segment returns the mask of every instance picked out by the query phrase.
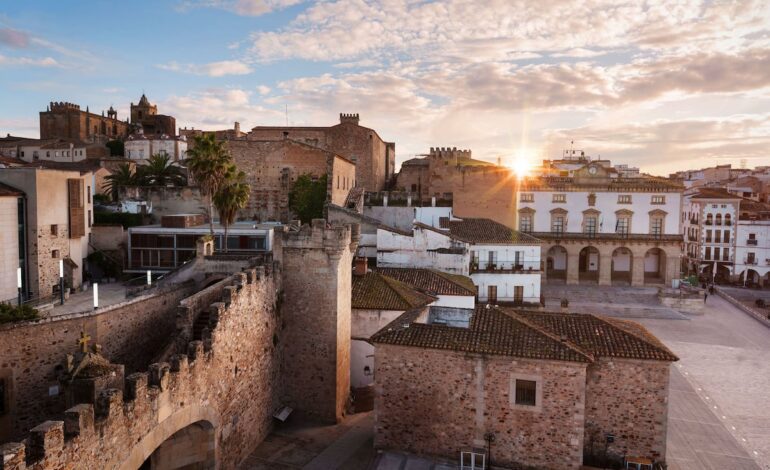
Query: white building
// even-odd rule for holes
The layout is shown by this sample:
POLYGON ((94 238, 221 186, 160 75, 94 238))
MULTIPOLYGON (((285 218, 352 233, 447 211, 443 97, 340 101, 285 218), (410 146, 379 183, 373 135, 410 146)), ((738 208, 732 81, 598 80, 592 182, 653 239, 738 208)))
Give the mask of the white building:
POLYGON ((564 280, 569 284, 585 282, 607 285, 615 283, 637 285, 648 283, 668 284, 679 275, 682 236, 679 229, 682 187, 665 179, 648 176, 623 177, 605 160, 595 161, 582 157, 577 159, 544 164, 545 172, 540 175, 522 180, 518 194, 518 229, 543 241, 542 257, 546 260, 546 275, 548 279, 564 280))
POLYGON ((145 135, 140 131, 129 136, 124 143, 125 149, 124 148, 126 159, 144 161, 157 154, 164 155, 168 155, 172 161, 181 161, 186 158, 187 148, 187 142, 185 136, 151 135, 145 135))
POLYGON ((744 284, 770 286, 770 205, 744 200, 740 204, 740 211, 734 239, 735 261, 733 273, 733 280, 743 282, 744 284))
POLYGON ((83 161, 89 158, 98 158, 109 157, 109 149, 103 145, 85 142, 73 139, 35 139, 9 136, 0 140, 0 155, 11 158, 17 158, 26 162, 49 161, 67 163, 83 161))
POLYGON ((451 218, 441 218, 439 228, 415 221, 411 232, 384 227, 377 228, 377 268, 400 267, 419 267, 431 268, 446 272, 470 276, 477 289, 479 301, 490 302, 539 303, 541 278, 540 241, 533 237, 516 231, 489 219, 451 218))

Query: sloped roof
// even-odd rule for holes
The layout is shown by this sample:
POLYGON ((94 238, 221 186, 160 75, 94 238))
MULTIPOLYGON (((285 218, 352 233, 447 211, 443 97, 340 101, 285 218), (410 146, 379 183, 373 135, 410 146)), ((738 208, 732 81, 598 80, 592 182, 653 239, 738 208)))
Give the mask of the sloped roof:
POLYGON ((402 162, 402 167, 405 166, 429 166, 429 159, 424 157, 422 158, 413 158, 402 162))
POLYGON ((449 295, 472 296, 476 294, 476 289, 471 279, 467 276, 444 273, 439 271, 423 268, 376 268, 376 272, 410 285, 423 292, 433 295, 449 295))
POLYGON ((540 245, 540 240, 527 234, 512 229, 504 225, 490 219, 482 218, 465 218, 461 220, 441 220, 440 222, 443 227, 448 227, 450 232, 453 237, 469 243, 480 244, 525 244, 540 245))
POLYGON ((17 189, 2 183, 0 183, 0 197, 13 196, 20 196, 24 194, 23 192, 17 189))
POLYGON ((734 194, 730 193, 724 188, 713 188, 706 187, 698 189, 697 193, 690 197, 692 199, 741 199, 741 197, 734 194))
POLYGON ((599 357, 668 361, 677 361, 677 357, 641 325, 629 321, 606 318, 588 314, 569 314, 554 312, 529 312, 495 307, 487 308, 483 305, 477 307, 473 314, 468 329, 437 324, 415 323, 422 310, 416 309, 405 313, 372 336, 371 341, 375 343, 500 355, 531 359, 556 360, 576 362, 592 362, 599 357))
POLYGON ((408 310, 432 303, 436 298, 420 292, 408 285, 395 279, 373 272, 362 275, 354 275, 352 285, 352 308, 363 309, 394 310, 408 310))

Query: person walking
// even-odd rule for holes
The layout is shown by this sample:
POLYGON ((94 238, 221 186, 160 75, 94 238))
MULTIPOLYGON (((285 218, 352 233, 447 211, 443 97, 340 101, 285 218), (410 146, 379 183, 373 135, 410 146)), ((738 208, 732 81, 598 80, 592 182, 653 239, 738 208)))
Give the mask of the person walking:
POLYGON ((704 292, 704 304, 706 303, 708 295, 708 292, 704 292))

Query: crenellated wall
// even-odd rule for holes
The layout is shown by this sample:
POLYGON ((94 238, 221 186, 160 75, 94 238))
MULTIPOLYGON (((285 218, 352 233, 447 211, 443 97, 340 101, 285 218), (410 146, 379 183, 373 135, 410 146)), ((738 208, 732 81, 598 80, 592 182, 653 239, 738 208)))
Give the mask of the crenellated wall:
POLYGON ((190 436, 203 436, 212 439, 204 447, 203 457, 211 457, 210 468, 234 469, 270 431, 273 414, 279 405, 282 334, 276 308, 281 281, 270 268, 258 267, 231 276, 220 301, 210 305, 208 330, 203 340, 190 341, 185 354, 174 354, 169 362, 151 364, 148 370, 127 375, 125 390, 107 389, 100 394, 95 403, 81 404, 68 409, 62 421, 47 421, 34 428, 25 444, 11 443, 0 446, 0 469, 24 470, 93 469, 137 469, 149 458, 164 460, 169 454, 153 454, 160 448, 173 452, 173 443, 190 436))

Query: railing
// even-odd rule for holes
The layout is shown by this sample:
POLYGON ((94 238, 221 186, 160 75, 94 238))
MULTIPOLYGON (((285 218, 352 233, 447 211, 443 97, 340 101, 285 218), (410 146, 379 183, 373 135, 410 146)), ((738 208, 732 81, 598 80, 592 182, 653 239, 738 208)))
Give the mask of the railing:
POLYGON ((695 218, 691 218, 690 220, 690 224, 693 225, 697 225, 699 224, 697 219, 695 218))
POLYGON ((494 263, 482 263, 479 265, 471 262, 470 269, 471 273, 537 273, 540 271, 540 261, 525 261, 519 260, 518 263, 514 261, 497 261, 494 263))
POLYGON ((744 260, 744 264, 749 265, 756 265, 758 264, 758 260, 756 259, 751 259, 751 260, 747 258, 747 259, 744 260))
POLYGON ((747 239, 746 242, 747 245, 758 245, 758 240, 756 239, 747 239))
POLYGON ((707 220, 703 223, 706 225, 710 225, 709 226, 713 225, 713 222, 709 220, 707 220))

